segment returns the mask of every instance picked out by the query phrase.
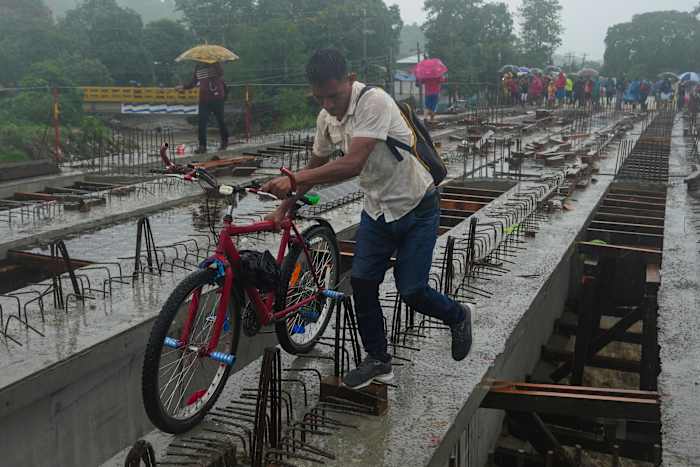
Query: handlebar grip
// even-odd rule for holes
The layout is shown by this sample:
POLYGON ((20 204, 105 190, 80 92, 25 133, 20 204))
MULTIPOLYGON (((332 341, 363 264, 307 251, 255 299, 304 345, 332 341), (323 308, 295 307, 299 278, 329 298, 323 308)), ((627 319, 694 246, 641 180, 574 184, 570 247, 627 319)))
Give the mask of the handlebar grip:
POLYGON ((281 167, 280 170, 283 175, 287 176, 290 180, 291 187, 291 191, 295 194, 297 190, 297 186, 295 178, 292 172, 288 169, 284 167, 281 167))

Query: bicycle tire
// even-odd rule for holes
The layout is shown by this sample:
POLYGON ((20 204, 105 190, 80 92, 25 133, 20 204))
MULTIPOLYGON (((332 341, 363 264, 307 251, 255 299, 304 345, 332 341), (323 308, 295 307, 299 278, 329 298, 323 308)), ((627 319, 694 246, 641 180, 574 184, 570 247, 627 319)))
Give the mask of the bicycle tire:
MULTIPOLYGON (((275 327, 278 341, 283 349, 290 354, 303 354, 311 351, 325 331, 332 313, 332 307, 326 298, 313 303, 315 307, 321 306, 320 321, 315 322, 313 334, 307 342, 302 343, 298 342, 292 337, 293 333, 290 327, 290 320, 299 319, 299 313, 293 313, 283 320, 276 322, 275 327)), ((314 225, 302 233, 307 245, 312 245, 315 239, 322 239, 329 247, 329 256, 333 264, 328 278, 329 284, 323 284, 324 288, 335 290, 339 280, 340 258, 336 236, 330 227, 323 225, 314 225)), ((289 299, 289 287, 296 268, 300 267, 300 260, 306 262, 302 246, 294 245, 284 259, 281 269, 281 286, 276 302, 278 310, 287 308, 289 299)))
MULTIPOLYGON (((197 425, 205 416, 217 400, 227 381, 231 371, 231 365, 219 364, 216 370, 215 378, 220 378, 215 383, 214 379, 205 392, 212 391, 208 399, 188 417, 178 418, 171 415, 164 409, 160 394, 159 377, 161 359, 164 349, 172 350, 164 345, 164 341, 175 318, 182 313, 181 306, 194 291, 212 283, 216 273, 209 268, 193 272, 179 283, 167 299, 153 325, 145 353, 142 371, 142 393, 145 411, 153 424, 162 431, 175 434, 185 432, 197 425)), ((227 353, 236 354, 240 336, 240 322, 239 305, 240 301, 235 292, 229 302, 228 313, 231 335, 227 353)), ((191 381, 191 376, 183 391, 183 396, 191 381)), ((225 344, 225 340, 220 340, 218 350, 225 344)), ((217 365, 206 357, 198 357, 194 358, 205 358, 213 365, 217 365)), ((226 334, 222 334, 220 338, 225 339, 226 334)), ((199 371, 200 366, 192 372, 199 371)), ((204 321, 211 321, 205 317, 204 321)), ((203 398, 206 394, 197 397, 203 398)), ((172 352, 180 352, 179 349, 172 352)), ((184 356, 179 359, 184 360, 184 356)))

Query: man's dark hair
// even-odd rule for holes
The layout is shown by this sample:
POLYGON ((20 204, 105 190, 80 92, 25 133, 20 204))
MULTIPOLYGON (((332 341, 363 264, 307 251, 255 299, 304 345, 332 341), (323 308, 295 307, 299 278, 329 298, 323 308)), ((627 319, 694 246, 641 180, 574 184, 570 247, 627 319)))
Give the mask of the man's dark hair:
POLYGON ((331 80, 343 80, 347 75, 347 66, 345 58, 336 48, 319 49, 315 52, 306 65, 306 75, 309 82, 313 85, 321 85, 331 80))

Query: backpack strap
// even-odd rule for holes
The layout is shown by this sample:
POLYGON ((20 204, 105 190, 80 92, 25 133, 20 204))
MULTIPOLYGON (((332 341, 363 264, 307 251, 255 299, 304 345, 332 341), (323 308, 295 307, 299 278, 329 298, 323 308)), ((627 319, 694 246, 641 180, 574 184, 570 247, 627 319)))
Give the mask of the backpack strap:
MULTIPOLYGON (((412 147, 392 137, 388 136, 386 140, 387 145, 394 156, 398 161, 403 161, 403 155, 399 152, 397 148, 400 148, 408 151, 412 151, 412 147)), ((376 88, 374 86, 366 85, 360 92, 356 100, 356 106, 358 105, 361 98, 369 91, 376 88)), ((400 107, 398 111, 401 111, 400 107)))

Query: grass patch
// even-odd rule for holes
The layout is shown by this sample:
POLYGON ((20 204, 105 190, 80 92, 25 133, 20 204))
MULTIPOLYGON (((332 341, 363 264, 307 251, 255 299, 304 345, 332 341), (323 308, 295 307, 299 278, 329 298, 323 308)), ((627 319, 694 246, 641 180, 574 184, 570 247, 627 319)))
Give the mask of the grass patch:
POLYGON ((0 163, 4 163, 24 161, 30 159, 28 155, 20 151, 14 150, 7 150, 4 152, 0 152, 0 163))

